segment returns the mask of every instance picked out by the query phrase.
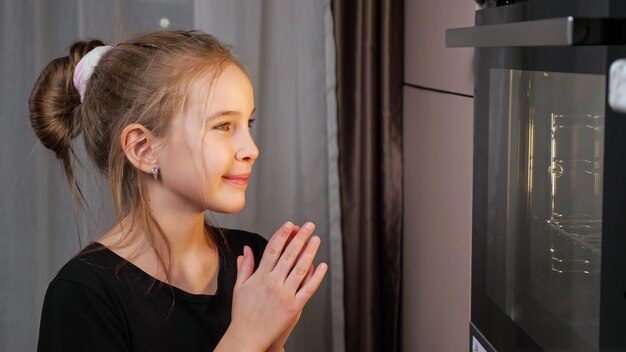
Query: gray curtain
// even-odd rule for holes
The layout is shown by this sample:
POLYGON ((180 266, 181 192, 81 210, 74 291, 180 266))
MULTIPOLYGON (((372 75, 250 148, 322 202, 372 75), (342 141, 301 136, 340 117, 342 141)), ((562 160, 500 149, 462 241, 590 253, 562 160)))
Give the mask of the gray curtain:
POLYGON ((271 1, 133 0, 129 1, 67 0, 3 0, 1 4, 0 45, 2 56, 0 60, 0 222, 3 244, 0 251, 0 351, 35 351, 42 301, 47 284, 66 261, 84 245, 107 231, 114 221, 106 183, 86 159, 80 138, 74 142, 83 167, 77 165, 77 177, 87 198, 90 211, 74 213, 69 189, 62 173, 60 163, 37 140, 32 131, 28 117, 27 98, 38 73, 50 59, 66 55, 68 46, 78 38, 97 37, 110 44, 135 33, 163 28, 204 30, 231 44, 250 74, 254 87, 258 119, 253 134, 259 146, 260 154, 249 187, 246 208, 240 213, 227 216, 214 214, 217 225, 251 230, 268 237, 286 219, 299 223, 310 220, 317 224, 317 234, 323 239, 318 260, 330 263, 330 269, 323 284, 307 306, 286 347, 288 351, 343 351, 343 278, 336 135, 334 43, 329 1, 271 1))
POLYGON ((403 188, 402 171, 402 131, 404 43, 404 17, 402 0, 332 0, 337 48, 337 87, 339 159, 341 190, 342 227, 345 263, 345 329, 346 350, 351 352, 400 351, 401 311, 403 188))

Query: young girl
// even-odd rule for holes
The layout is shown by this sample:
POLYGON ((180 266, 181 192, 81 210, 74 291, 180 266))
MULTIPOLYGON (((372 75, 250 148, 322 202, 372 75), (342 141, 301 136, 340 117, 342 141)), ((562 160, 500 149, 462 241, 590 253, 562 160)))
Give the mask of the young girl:
POLYGON ((76 197, 82 197, 71 167, 71 140, 82 132, 88 154, 100 171, 108 177, 119 221, 110 231, 91 243, 65 265, 49 285, 42 312, 38 351, 280 351, 299 318, 303 307, 318 288, 327 270, 325 262, 316 267, 312 264, 321 240, 313 234, 314 225, 308 222, 301 228, 287 221, 268 241, 259 235, 243 231, 213 227, 205 222, 204 211, 234 213, 244 208, 246 187, 258 150, 250 134, 254 109, 253 90, 249 79, 227 48, 210 35, 195 31, 161 31, 137 36, 113 47, 106 46, 98 40, 74 43, 67 56, 52 61, 43 70, 33 88, 29 102, 31 122, 37 136, 60 160, 76 197))

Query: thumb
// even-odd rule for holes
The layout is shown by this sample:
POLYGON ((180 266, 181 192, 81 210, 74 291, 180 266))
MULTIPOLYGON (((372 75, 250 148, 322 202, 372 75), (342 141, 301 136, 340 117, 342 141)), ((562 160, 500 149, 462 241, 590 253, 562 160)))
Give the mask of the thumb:
POLYGON ((244 251, 243 249, 244 254, 238 258, 238 267, 236 284, 239 285, 243 284, 253 274, 254 264, 254 256, 252 250, 248 246, 244 246, 244 251))
POLYGON ((240 255, 240 256, 237 257, 237 271, 238 273, 241 267, 241 263, 242 265, 243 259, 244 257, 240 255))

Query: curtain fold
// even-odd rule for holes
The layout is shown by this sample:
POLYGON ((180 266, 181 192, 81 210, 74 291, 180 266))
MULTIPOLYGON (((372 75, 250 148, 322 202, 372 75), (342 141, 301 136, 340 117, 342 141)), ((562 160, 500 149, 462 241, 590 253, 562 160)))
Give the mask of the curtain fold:
POLYGON ((344 289, 343 240, 341 228, 340 184, 338 167, 339 151, 338 147, 336 77, 336 56, 333 17, 329 0, 324 1, 325 12, 324 16, 325 40, 326 82, 327 131, 328 173, 328 202, 330 263, 330 292, 332 328, 332 352, 345 352, 345 320, 344 289))
POLYGON ((399 0, 334 0, 332 4, 337 48, 337 87, 339 159, 344 265, 345 332, 346 352, 395 351, 400 350, 400 317, 402 221, 402 102, 404 26, 403 1, 399 0))

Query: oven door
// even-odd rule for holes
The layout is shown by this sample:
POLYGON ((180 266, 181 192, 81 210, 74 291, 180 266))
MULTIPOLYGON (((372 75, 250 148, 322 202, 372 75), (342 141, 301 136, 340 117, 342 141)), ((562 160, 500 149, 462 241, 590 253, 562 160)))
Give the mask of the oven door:
POLYGON ((626 85, 619 87, 625 71, 626 43, 623 19, 605 17, 611 1, 567 1, 560 10, 551 7, 542 13, 548 1, 530 1, 521 4, 477 11, 477 27, 448 33, 448 45, 465 41, 476 48, 476 61, 472 268, 471 351, 626 351, 626 115, 620 105, 626 93, 626 85), (603 11, 592 18, 579 18, 577 11, 588 16, 591 11, 603 11), (601 8, 585 9, 591 2, 601 8))

